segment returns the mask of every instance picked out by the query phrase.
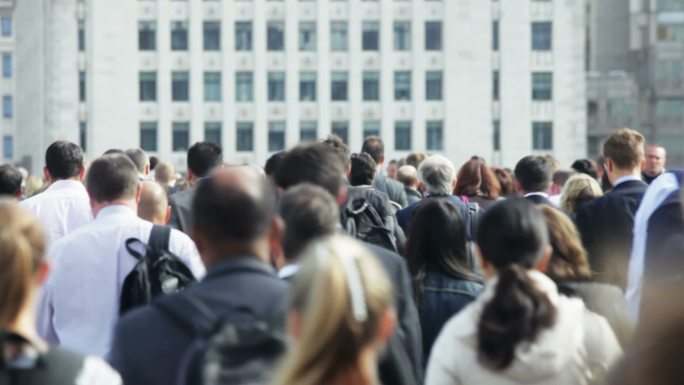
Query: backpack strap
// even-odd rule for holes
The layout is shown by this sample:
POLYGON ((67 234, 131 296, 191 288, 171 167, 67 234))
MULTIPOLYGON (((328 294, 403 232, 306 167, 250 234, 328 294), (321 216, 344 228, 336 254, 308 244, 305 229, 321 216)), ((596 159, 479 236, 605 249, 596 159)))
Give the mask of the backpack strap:
POLYGON ((158 225, 153 225, 148 243, 149 247, 154 250, 160 251, 164 250, 169 251, 170 238, 171 232, 171 227, 158 225))

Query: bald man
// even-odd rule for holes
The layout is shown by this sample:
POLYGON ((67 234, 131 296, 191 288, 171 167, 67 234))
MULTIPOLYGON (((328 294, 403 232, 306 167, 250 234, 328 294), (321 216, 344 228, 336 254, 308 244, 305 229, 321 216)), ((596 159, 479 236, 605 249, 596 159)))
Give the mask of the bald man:
POLYGON ((656 145, 647 145, 645 153, 645 159, 642 174, 642 179, 649 184, 665 172, 666 154, 666 150, 662 146, 656 145))
POLYGON ((138 204, 138 216, 143 219, 158 225, 166 225, 170 217, 170 208, 167 197, 166 191, 159 183, 151 181, 142 181, 141 198, 138 204))
POLYGON ((421 200, 422 200, 422 194, 418 191, 419 181, 416 168, 411 165, 405 165, 400 167, 397 171, 396 175, 396 179, 404 185, 404 189, 408 200, 408 204, 411 205, 421 200))

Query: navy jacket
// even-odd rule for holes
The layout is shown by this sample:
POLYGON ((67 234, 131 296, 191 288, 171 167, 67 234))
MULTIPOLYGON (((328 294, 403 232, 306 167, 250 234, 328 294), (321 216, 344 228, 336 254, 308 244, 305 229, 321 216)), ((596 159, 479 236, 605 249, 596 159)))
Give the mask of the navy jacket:
POLYGON ((461 199, 456 196, 452 195, 446 195, 444 196, 428 196, 424 199, 409 206, 397 212, 396 215, 399 224, 406 234, 408 233, 414 212, 422 203, 427 201, 430 199, 449 199, 461 212, 466 223, 468 223, 468 207, 461 199))

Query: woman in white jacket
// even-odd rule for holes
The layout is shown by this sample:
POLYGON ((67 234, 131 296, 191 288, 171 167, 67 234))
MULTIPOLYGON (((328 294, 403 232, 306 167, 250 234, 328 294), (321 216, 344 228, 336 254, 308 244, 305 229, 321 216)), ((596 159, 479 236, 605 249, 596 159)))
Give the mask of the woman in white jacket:
POLYGON ((489 209, 482 219, 478 229, 478 250, 483 271, 487 279, 485 290, 480 296, 445 325, 432 350, 427 370, 426 385, 484 384, 488 385, 509 384, 535 384, 562 385, 599 383, 609 368, 621 355, 621 349, 613 332, 605 319, 587 310, 581 300, 559 296, 555 283, 538 271, 545 271, 551 252, 548 231, 542 215, 531 202, 521 199, 509 199, 489 209))

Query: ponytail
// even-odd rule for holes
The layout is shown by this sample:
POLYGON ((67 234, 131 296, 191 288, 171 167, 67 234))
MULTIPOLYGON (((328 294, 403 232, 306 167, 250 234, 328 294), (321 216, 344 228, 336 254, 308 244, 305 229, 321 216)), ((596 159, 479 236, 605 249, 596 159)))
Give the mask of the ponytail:
POLYGON ((515 357, 515 350, 520 342, 533 342, 543 330, 552 326, 556 319, 556 310, 545 293, 539 290, 531 280, 525 269, 513 263, 500 272, 499 279, 493 299, 486 305, 482 313, 478 329, 478 355, 481 362, 496 370, 502 370, 508 367, 513 361, 515 357))

